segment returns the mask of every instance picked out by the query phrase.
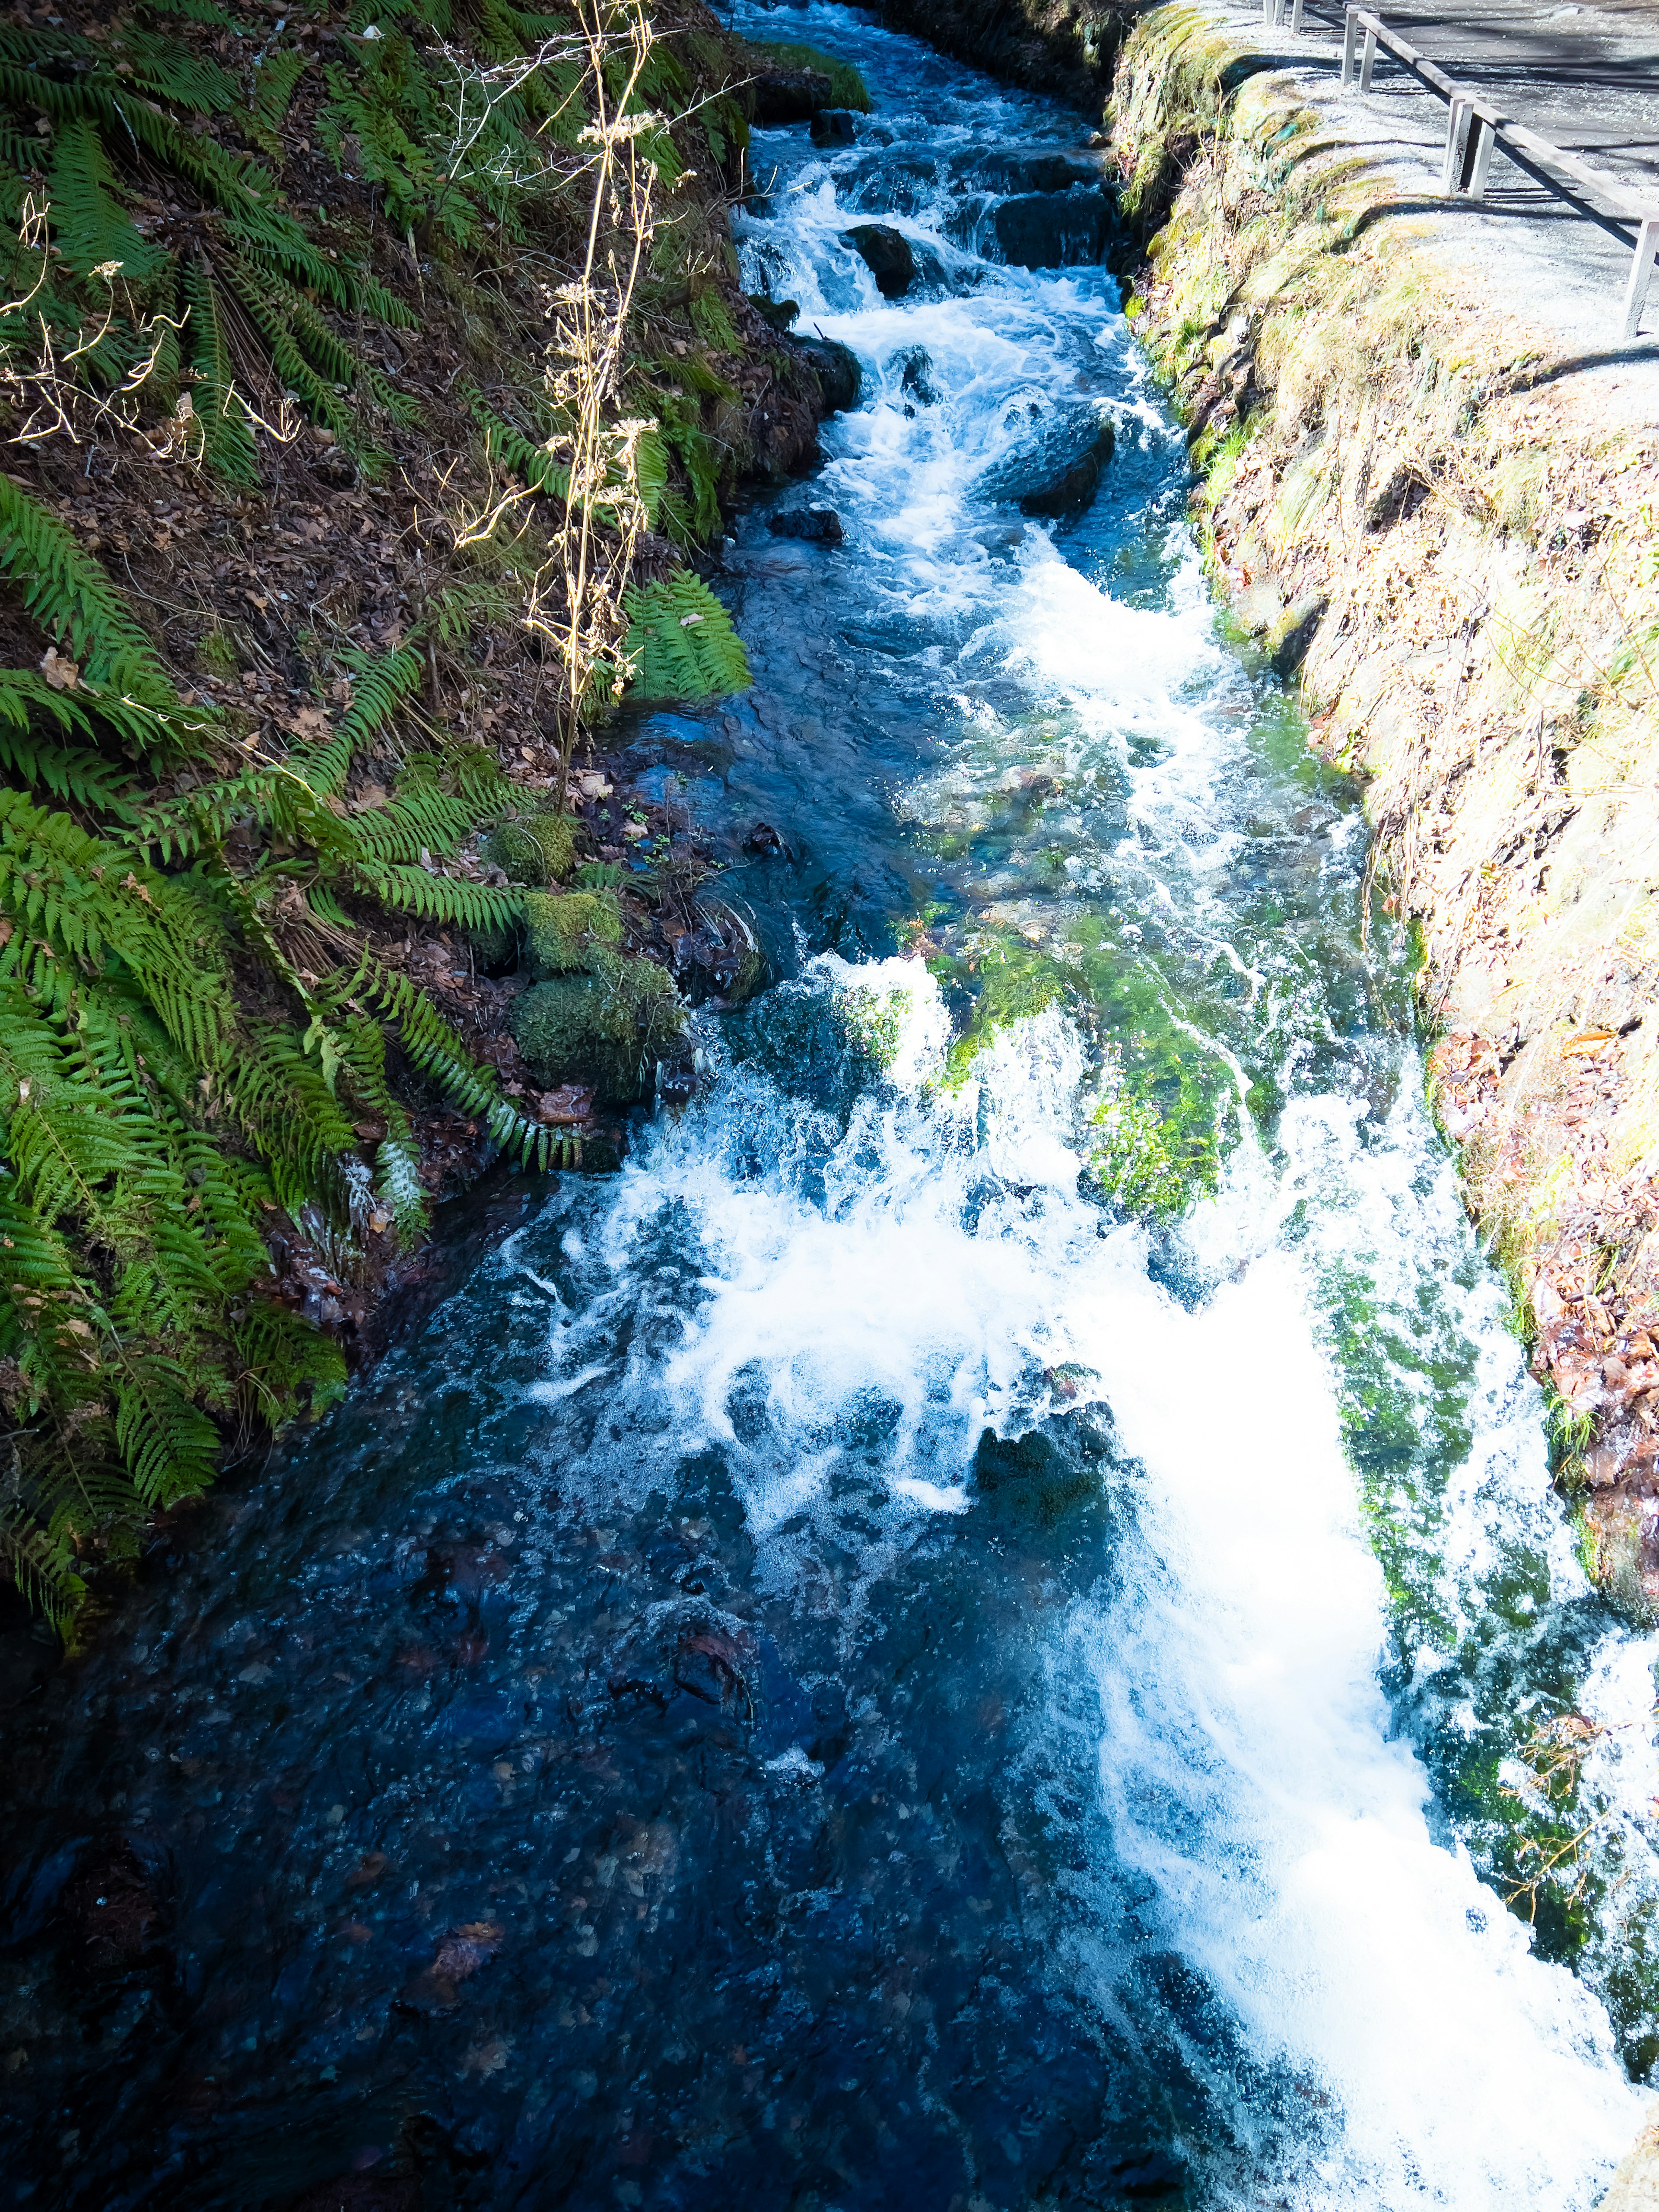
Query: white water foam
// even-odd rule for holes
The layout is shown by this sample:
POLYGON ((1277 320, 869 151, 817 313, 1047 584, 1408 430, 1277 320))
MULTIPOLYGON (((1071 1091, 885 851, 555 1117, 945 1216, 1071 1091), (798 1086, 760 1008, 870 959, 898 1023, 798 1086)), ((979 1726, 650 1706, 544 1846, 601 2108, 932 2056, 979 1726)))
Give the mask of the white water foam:
MULTIPOLYGON (((1140 1232, 1112 1230, 1076 1194, 1077 1158, 1054 1134, 1070 1126, 1083 1054, 1054 1012, 1012 1026, 976 1064, 987 1110, 882 1086, 867 1094, 830 1159, 822 1195, 788 1163, 801 1154, 781 1126, 764 1147, 757 1116, 787 1126, 794 1109, 752 1076, 732 1075, 725 1103, 661 1132, 647 1161, 629 1169, 603 1235, 620 1274, 646 1222, 670 1206, 702 1244, 705 1301, 650 1382, 666 1393, 676 1451, 720 1444, 775 1580, 787 1588, 854 1503, 872 1582, 920 1516, 978 1510, 964 1472, 982 1426, 1018 1434, 1053 1406, 1044 1374, 1094 1370, 1125 1447, 1146 1468, 1140 1516, 1118 1559, 1116 1583, 1075 1606, 1054 1646, 1057 1671, 1087 1670, 1099 1743, 1095 1832, 1152 1893, 1146 1942, 1176 1950, 1206 1978, 1261 2067, 1288 2069, 1321 2118, 1310 2140, 1267 2124, 1240 2083, 1236 2131, 1263 2138, 1248 2185, 1217 2165, 1212 2202, 1255 2203, 1268 2180, 1296 2207, 1570 2212, 1585 2207, 1641 2120, 1600 2006, 1567 1972, 1530 1957, 1526 1931, 1429 1829, 1427 1777, 1390 1726, 1376 1674, 1385 1599, 1341 1449, 1331 1376, 1308 1301, 1307 1261, 1278 1245, 1284 1188, 1258 1159, 1208 1212, 1211 1250, 1254 1249, 1241 1273, 1191 1313, 1150 1279, 1140 1232), (733 1127, 785 1165, 744 1174, 720 1140, 733 1127), (892 1409, 875 1458, 855 1440, 873 1401, 892 1409), (998 1187, 986 1193, 990 1158, 967 1138, 972 1119, 996 1129, 998 1187), (732 1413, 745 1385, 765 1414, 759 1440, 732 1413)), ((1090 1880, 1079 1881, 1073 1971, 1109 2013, 1129 2010, 1122 1952, 1097 1940, 1090 1880)), ((901 963, 910 1066, 927 1069, 940 1035, 935 987, 916 966, 901 963)), ((842 991, 860 971, 834 961, 793 988, 842 991)))

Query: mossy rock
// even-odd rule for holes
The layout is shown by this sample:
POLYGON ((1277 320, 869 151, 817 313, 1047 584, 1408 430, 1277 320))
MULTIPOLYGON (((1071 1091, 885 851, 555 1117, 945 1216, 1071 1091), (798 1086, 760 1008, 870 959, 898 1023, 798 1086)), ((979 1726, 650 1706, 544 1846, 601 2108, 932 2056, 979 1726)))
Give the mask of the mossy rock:
POLYGON ((548 811, 503 821, 490 833, 484 844, 485 856, 517 884, 538 887, 565 879, 575 865, 574 826, 568 817, 548 811))
POLYGON ((525 900, 528 963, 537 980, 574 972, 596 973, 603 954, 619 947, 623 938, 621 907, 613 893, 571 891, 560 894, 532 891, 525 900))
POLYGON ((536 984, 518 1003, 512 1026, 521 1054, 538 1081, 550 1086, 568 1080, 592 1081, 607 1103, 625 1104, 644 1097, 650 1089, 656 1060, 675 1043, 684 1028, 685 1008, 667 971, 652 962, 599 947, 593 951, 594 973, 562 975, 536 984))

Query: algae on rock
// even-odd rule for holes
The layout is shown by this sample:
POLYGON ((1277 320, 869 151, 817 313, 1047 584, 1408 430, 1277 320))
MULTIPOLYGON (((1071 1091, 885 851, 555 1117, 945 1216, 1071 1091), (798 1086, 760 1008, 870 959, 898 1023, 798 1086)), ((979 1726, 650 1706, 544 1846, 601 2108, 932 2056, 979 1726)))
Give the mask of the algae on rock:
POLYGON ((611 1106, 634 1103, 650 1091, 657 1062, 672 1049, 683 1033, 687 1015, 672 978, 661 966, 595 943, 587 951, 586 972, 564 973, 535 985, 520 1001, 513 1020, 514 1033, 523 1059, 538 1080, 550 1086, 574 1077, 596 1082, 600 1097, 611 1106))

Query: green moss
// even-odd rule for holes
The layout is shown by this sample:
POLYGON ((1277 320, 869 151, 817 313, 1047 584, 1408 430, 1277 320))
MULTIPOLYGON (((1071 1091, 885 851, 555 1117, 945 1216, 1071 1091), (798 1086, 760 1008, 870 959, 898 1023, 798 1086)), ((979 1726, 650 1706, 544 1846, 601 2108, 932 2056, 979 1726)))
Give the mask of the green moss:
POLYGON ((200 665, 212 674, 223 678, 234 678, 240 672, 240 663, 234 641, 226 629, 216 623, 201 639, 197 648, 197 658, 200 665))
POLYGON ((830 78, 830 106, 869 112, 872 103, 859 70, 805 43, 757 43, 757 51, 790 70, 811 70, 830 78))
POLYGON ((902 1038, 902 1012, 896 993, 883 993, 860 986, 838 994, 836 1002, 849 1042, 884 1072, 893 1067, 902 1038))
POLYGON ((515 883, 538 886, 563 880, 572 871, 575 860, 574 829, 568 817, 549 812, 532 814, 501 822, 485 842, 485 855, 515 883))
POLYGON ((1095 1135, 1089 1158, 1089 1170, 1104 1194, 1129 1214, 1171 1221, 1184 1213, 1196 1197, 1213 1193, 1218 1175, 1218 1155, 1212 1108, 1194 1080, 1183 1077, 1174 1103, 1169 1106, 1121 1081, 1092 1115, 1091 1127, 1095 1135))
POLYGON ((607 1103, 621 1104, 641 1098, 649 1088, 655 1060, 674 1043, 684 1030, 686 1012, 671 977, 659 964, 599 947, 592 952, 593 973, 563 975, 538 984, 520 1000, 512 1024, 520 1052, 538 1080, 549 1085, 572 1079, 594 1081, 607 1103))
POLYGON ((602 952, 619 946, 622 940, 622 911, 614 894, 603 891, 571 891, 556 895, 545 892, 532 893, 525 901, 528 955, 532 971, 538 980, 572 972, 595 973, 602 952))

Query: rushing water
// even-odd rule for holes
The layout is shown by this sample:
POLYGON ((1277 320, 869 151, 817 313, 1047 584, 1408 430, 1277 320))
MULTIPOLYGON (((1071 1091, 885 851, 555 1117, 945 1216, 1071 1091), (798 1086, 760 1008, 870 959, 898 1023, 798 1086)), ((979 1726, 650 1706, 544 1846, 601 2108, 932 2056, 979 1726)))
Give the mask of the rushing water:
POLYGON ((855 145, 816 155, 800 129, 757 136, 770 210, 741 223, 748 277, 860 354, 866 388, 808 492, 847 525, 838 551, 772 538, 762 502, 728 550, 730 594, 758 680, 727 709, 639 721, 637 769, 720 831, 773 823, 793 855, 738 870, 782 980, 745 1009, 699 1017, 708 1080, 687 1111, 655 1119, 617 1178, 526 1188, 510 1223, 483 1218, 450 1292, 327 1423, 197 1518, 191 1551, 143 1582, 91 1658, 12 1717, 2 2059, 9 2091, 0 2203, 113 2207, 1188 2207, 1568 2211, 1586 2206, 1635 2131, 1656 2033, 1647 1973, 1654 1656, 1589 1595, 1548 1479, 1538 1403, 1425 1113, 1400 949, 1361 937, 1363 834, 1352 794, 1309 757, 1279 690, 1221 638, 1184 519, 1184 456, 1098 267, 1028 272, 983 259, 990 154, 1074 143, 1079 125, 831 7, 749 21, 856 58, 878 101, 855 145), (1121 1095, 1218 1133, 1220 1176, 1173 1230, 1127 1222, 1081 1175, 1096 1099, 1121 1095), (1054 410, 1084 404, 1115 420, 1118 452, 1087 514, 1059 527, 997 503, 993 471, 1054 410), (930 247, 938 281, 889 305, 838 234, 873 216, 930 247), (1552 1777, 1535 1732, 1566 1722, 1577 1763, 1552 1777), (1539 1853, 1589 1827, 1551 1877, 1516 1895, 1539 1853))

